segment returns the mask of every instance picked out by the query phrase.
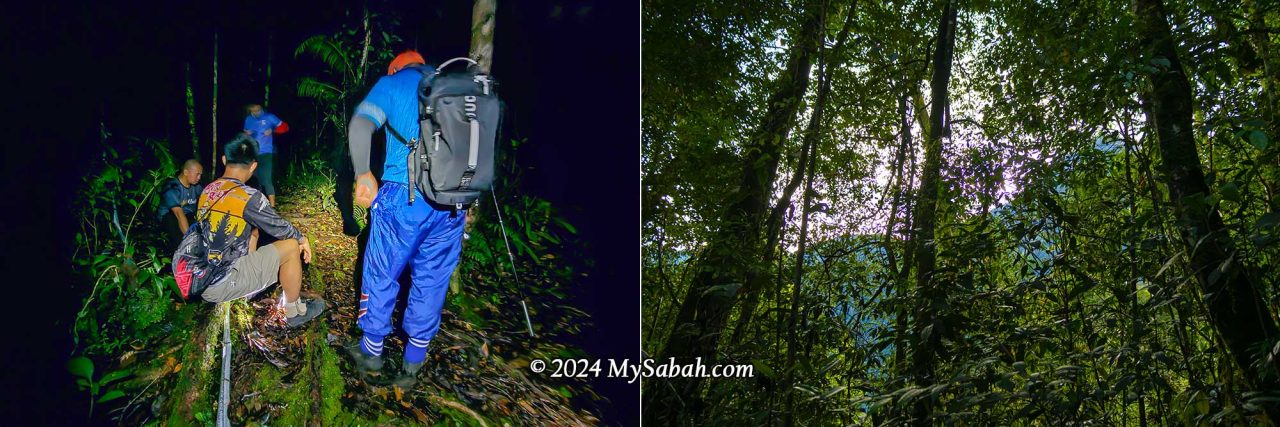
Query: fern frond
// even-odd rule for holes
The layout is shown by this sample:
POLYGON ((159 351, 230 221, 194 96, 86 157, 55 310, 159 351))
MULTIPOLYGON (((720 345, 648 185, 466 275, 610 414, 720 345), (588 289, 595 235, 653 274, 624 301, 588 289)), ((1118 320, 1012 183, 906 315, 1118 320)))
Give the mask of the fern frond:
POLYGON ((331 83, 321 81, 311 77, 303 77, 299 82, 297 88, 297 94, 302 97, 310 98, 326 102, 337 100, 342 96, 343 92, 335 85, 331 83))
POLYGON ((348 53, 348 49, 342 42, 325 35, 317 35, 304 40, 295 51, 295 57, 309 55, 322 62, 334 73, 340 75, 345 75, 350 68, 350 59, 348 53))

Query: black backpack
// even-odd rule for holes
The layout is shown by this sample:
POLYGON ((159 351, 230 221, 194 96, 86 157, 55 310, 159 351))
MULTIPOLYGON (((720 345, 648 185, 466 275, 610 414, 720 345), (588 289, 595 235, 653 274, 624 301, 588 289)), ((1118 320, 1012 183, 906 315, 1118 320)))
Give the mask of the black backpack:
POLYGON ((410 150, 407 160, 410 204, 415 200, 415 187, 420 189, 432 202, 461 209, 478 199, 483 192, 491 188, 494 176, 495 142, 501 119, 501 105, 496 93, 496 81, 481 71, 475 61, 462 57, 443 62, 433 73, 425 72, 418 89, 420 132, 418 138, 406 139, 388 125, 389 132, 410 150), (466 62, 466 68, 446 69, 455 62, 466 62))

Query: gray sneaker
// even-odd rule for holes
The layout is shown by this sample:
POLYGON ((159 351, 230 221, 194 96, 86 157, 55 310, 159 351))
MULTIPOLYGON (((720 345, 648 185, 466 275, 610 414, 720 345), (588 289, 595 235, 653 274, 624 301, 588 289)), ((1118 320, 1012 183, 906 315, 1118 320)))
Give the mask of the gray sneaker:
POLYGON ((297 328, 317 317, 326 310, 326 304, 324 300, 320 298, 314 298, 312 299, 302 299, 298 302, 305 305, 306 309, 305 313, 296 316, 290 317, 286 319, 289 328, 297 328))

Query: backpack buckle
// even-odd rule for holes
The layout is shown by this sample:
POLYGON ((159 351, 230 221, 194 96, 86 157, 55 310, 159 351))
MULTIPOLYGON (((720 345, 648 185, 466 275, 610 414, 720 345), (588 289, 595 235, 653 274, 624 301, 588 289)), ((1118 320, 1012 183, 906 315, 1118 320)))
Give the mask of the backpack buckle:
POLYGON ((491 81, 488 75, 481 74, 473 76, 473 82, 483 84, 483 94, 487 96, 490 94, 490 85, 491 81))

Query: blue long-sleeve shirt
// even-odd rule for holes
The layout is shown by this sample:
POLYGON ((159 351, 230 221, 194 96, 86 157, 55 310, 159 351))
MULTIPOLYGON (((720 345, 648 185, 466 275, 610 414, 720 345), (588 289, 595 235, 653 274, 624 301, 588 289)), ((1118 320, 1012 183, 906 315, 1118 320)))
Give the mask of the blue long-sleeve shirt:
MULTIPOLYGON (((356 108, 355 115, 369 119, 379 128, 389 123, 402 137, 411 139, 419 137, 418 106, 417 92, 419 82, 424 75, 430 77, 434 75, 434 70, 431 66, 405 67, 394 75, 381 77, 368 94, 356 108)), ((409 150, 404 143, 388 131, 382 180, 407 185, 407 158, 409 150)))

